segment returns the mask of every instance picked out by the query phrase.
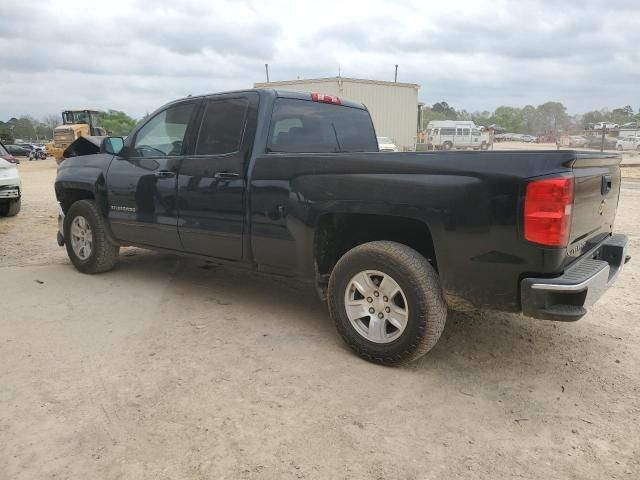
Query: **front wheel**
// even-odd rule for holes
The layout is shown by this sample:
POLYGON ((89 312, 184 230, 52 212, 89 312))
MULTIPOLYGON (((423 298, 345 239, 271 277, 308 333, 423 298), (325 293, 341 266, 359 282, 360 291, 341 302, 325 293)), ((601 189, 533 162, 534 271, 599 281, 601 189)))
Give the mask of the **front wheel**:
POLYGON ((448 142, 445 142, 442 147, 443 150, 451 150, 453 146, 452 143, 448 142))
POLYGON ((488 149, 488 144, 485 142, 483 142, 480 147, 483 151, 488 149))
POLYGON ((406 245, 388 241, 377 241, 360 245, 347 252, 337 263, 330 277, 328 296, 330 313, 341 336, 359 356, 376 363, 387 365, 401 365, 413 361, 427 353, 436 343, 444 328, 447 312, 446 304, 436 271, 422 255, 406 245))
POLYGON ((94 202, 87 200, 80 200, 71 206, 65 217, 64 226, 64 234, 67 253, 74 266, 81 272, 90 274, 108 271, 114 267, 119 251, 119 246, 114 245, 107 239, 106 228, 103 217, 99 213, 94 202))
POLYGON ((21 209, 21 199, 20 198, 16 199, 7 200, 4 204, 0 204, 0 216, 9 217, 17 215, 21 209))

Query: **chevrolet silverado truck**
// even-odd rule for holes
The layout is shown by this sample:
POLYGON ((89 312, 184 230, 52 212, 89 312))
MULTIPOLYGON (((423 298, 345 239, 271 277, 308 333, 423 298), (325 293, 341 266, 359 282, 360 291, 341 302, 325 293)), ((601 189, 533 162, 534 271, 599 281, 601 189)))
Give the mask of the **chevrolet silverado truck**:
POLYGON ((340 334, 358 355, 380 364, 399 365, 419 358, 435 345, 445 326, 448 305, 517 312, 540 319, 575 321, 610 286, 628 259, 626 236, 613 233, 621 182, 619 155, 568 151, 461 151, 413 153, 379 152, 373 123, 365 106, 333 96, 268 90, 250 90, 185 98, 163 106, 148 117, 127 138, 109 137, 100 142, 99 153, 68 158, 60 167, 54 186, 60 209, 58 243, 65 246, 73 266, 83 273, 106 272, 114 267, 121 246, 134 246, 202 258, 258 271, 294 277, 318 290, 340 334))

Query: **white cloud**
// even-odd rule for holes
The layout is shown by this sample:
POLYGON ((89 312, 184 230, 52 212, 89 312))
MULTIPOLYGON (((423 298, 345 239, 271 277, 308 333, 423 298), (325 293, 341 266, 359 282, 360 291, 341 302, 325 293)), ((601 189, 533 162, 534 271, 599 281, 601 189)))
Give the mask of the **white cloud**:
POLYGON ((640 82, 640 31, 640 6, 633 0, 623 0, 606 6, 593 0, 540 1, 440 2, 378 0, 350 2, 327 0, 322 3, 288 0, 266 2, 222 0, 111 1, 104 7, 71 8, 69 3, 61 0, 22 2, 4 0, 0 6, 0 119, 29 113, 37 117, 81 105, 123 110, 138 117, 167 101, 186 95, 251 87, 255 81, 264 81, 264 63, 270 63, 271 80, 336 76, 339 63, 344 76, 392 80, 394 64, 399 63, 399 80, 422 84, 420 99, 428 103, 444 100, 455 107, 470 110, 492 110, 503 103, 520 106, 552 100, 564 102, 572 112, 630 104, 637 109, 640 104, 637 86, 640 82))

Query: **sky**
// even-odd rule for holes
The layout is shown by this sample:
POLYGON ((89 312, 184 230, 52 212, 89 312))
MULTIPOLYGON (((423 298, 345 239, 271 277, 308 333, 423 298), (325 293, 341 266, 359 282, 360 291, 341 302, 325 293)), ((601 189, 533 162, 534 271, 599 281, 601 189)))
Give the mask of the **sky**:
POLYGON ((395 63, 399 65, 398 81, 420 84, 419 100, 428 104, 444 100, 455 108, 471 111, 492 111, 500 105, 521 106, 560 100, 572 115, 606 107, 611 109, 630 104, 636 112, 640 106, 640 0, 593 0, 391 1, 387 0, 306 2, 302 0, 146 0, 81 2, 34 0, 0 0, 0 120, 27 114, 39 118, 78 106, 121 110, 137 118, 171 100, 193 94, 249 88, 265 79, 265 62, 269 64, 271 81, 337 76, 339 67, 342 76, 393 81, 395 63))

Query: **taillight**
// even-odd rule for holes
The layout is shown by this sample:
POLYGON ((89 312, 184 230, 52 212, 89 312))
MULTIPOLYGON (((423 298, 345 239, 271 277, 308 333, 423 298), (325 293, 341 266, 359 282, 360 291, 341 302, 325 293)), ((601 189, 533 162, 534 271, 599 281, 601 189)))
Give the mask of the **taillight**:
POLYGON ((312 101, 316 102, 333 104, 340 105, 341 103, 340 98, 336 96, 327 95, 319 93, 311 93, 311 95, 312 101))
POLYGON ((573 190, 574 184, 573 177, 564 177, 532 181, 527 185, 524 212, 524 237, 528 241, 548 246, 567 246, 569 238, 573 201, 573 190))

